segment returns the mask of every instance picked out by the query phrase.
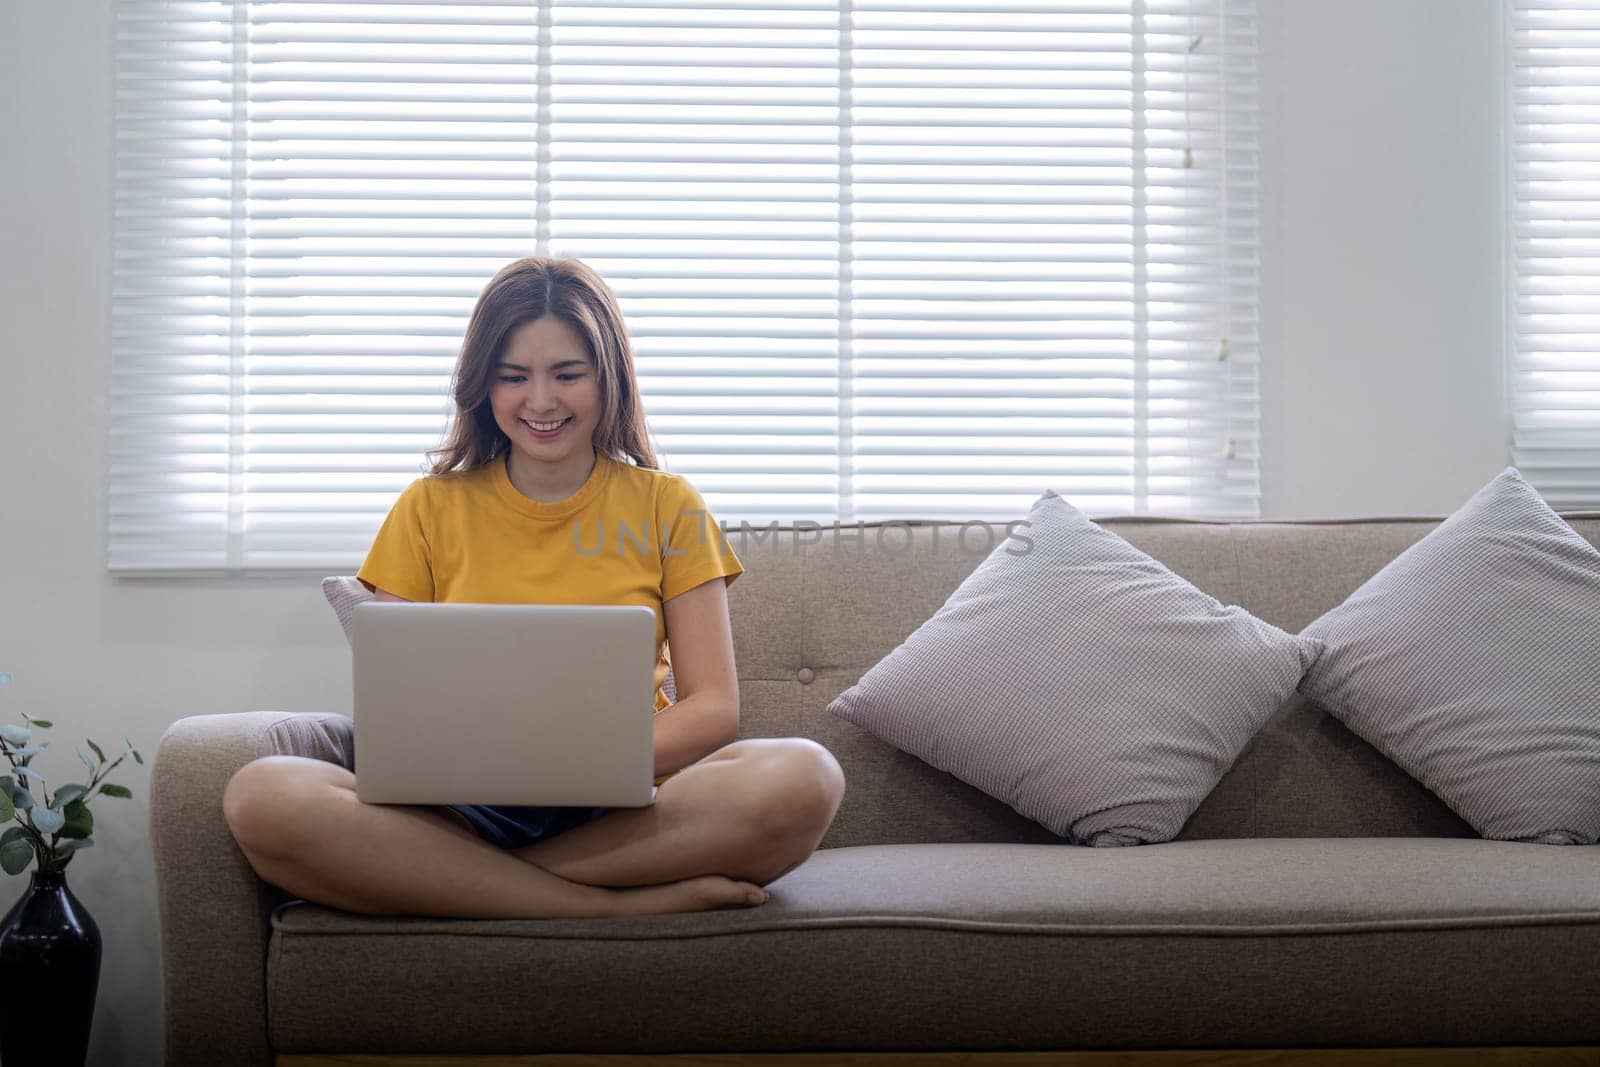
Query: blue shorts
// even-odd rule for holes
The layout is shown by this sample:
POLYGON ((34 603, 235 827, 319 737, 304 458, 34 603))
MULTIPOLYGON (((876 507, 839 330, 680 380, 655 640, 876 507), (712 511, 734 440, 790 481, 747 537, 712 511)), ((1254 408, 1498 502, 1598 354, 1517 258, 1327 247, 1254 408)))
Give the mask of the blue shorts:
MULTIPOLYGON (((607 807, 551 806, 445 805, 445 809, 454 813, 467 823, 480 837, 504 850, 519 849, 583 825, 615 809, 607 807)), ((652 787, 652 802, 659 788, 652 787)))

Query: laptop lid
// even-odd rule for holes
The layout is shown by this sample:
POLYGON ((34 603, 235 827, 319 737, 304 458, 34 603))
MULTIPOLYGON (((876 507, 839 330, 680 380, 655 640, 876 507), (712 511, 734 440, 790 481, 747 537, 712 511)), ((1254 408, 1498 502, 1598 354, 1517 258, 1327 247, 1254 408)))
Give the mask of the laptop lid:
POLYGON ((655 617, 648 606, 368 602, 355 607, 352 628, 357 797, 368 803, 627 806, 649 805, 653 772, 655 617))

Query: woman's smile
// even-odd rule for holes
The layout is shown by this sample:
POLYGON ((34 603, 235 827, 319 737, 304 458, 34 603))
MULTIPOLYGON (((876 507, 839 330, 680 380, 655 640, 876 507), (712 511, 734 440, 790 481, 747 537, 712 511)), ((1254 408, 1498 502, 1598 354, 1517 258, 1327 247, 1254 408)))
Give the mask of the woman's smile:
POLYGON ((573 416, 568 416, 557 423, 535 422, 525 419, 518 420, 533 438, 541 440, 547 440, 558 436, 573 420, 573 416), (540 427, 551 427, 545 430, 540 427))

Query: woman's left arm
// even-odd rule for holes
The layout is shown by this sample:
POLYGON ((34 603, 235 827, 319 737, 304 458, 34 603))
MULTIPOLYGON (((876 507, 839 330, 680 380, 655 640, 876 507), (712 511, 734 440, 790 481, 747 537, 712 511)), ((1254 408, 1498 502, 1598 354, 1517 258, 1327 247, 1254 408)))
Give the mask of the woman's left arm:
POLYGON ((736 739, 740 720, 740 702, 726 590, 726 578, 718 576, 664 602, 664 619, 678 701, 654 717, 654 776, 676 772, 736 739))

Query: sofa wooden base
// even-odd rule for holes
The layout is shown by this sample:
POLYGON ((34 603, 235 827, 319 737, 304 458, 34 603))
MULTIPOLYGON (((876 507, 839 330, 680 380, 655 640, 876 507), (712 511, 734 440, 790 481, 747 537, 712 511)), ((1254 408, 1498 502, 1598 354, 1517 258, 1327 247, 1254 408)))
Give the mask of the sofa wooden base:
POLYGON ((1478 1067, 1536 1064, 1540 1067, 1600 1067, 1600 1046, 1538 1046, 1532 1047, 1288 1049, 890 1053, 876 1052, 780 1053, 696 1053, 661 1055, 598 1054, 484 1055, 395 1055, 317 1054, 277 1055, 276 1067, 746 1067, 1029 1067, 1273 1067, 1349 1067, 1379 1064, 1412 1067, 1478 1067))

